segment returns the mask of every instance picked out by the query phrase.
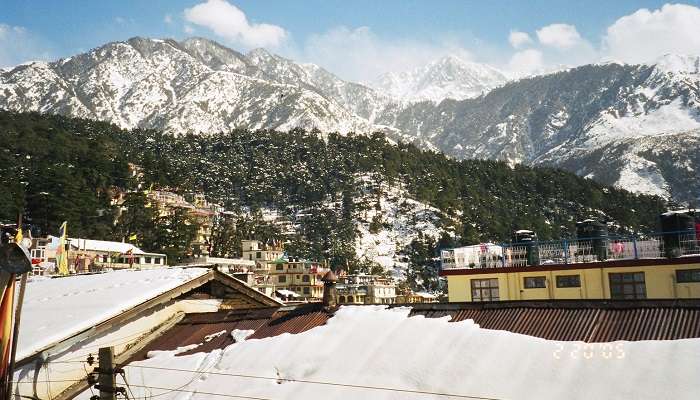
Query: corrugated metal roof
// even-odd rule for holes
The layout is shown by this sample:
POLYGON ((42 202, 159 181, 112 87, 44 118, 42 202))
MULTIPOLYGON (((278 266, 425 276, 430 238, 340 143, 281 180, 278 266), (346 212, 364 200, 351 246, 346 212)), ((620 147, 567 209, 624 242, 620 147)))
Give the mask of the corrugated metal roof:
POLYGON ((234 329, 243 330, 255 330, 254 334, 248 338, 253 339, 260 339, 287 333, 297 334, 324 324, 332 316, 332 312, 324 310, 321 304, 316 303, 294 307, 266 308, 188 314, 183 319, 167 332, 156 339, 133 357, 132 360, 144 359, 149 351, 156 350, 174 350, 180 347, 195 344, 202 344, 196 348, 179 354, 184 355, 200 352, 207 352, 225 347, 235 342, 230 334, 234 329), (227 333, 207 340, 207 337, 225 330, 227 333))
POLYGON ((412 310, 412 315, 422 315, 432 317, 452 316, 452 321, 462 321, 470 318, 484 329, 503 330, 552 340, 569 341, 599 342, 651 340, 668 340, 700 337, 700 300, 660 300, 656 301, 599 301, 529 302, 464 303, 457 305, 415 305, 412 310))
MULTIPOLYGON (((669 340, 689 338, 700 338, 700 299, 692 300, 620 301, 534 301, 475 303, 437 303, 412 305, 411 316, 421 315, 428 318, 452 317, 451 321, 462 321, 470 319, 485 329, 502 330, 551 340, 597 342, 652 340, 669 340)), ((325 324, 334 312, 322 308, 322 304, 316 303, 289 307, 223 311, 212 313, 189 314, 167 333, 155 340, 132 359, 143 359, 149 350, 173 350, 178 347, 202 343, 196 348, 180 355, 223 348, 235 342, 229 333, 235 329, 256 331, 248 338, 257 339, 275 336, 285 333, 297 334, 325 324), (206 341, 208 336, 222 331, 227 333, 206 341)))

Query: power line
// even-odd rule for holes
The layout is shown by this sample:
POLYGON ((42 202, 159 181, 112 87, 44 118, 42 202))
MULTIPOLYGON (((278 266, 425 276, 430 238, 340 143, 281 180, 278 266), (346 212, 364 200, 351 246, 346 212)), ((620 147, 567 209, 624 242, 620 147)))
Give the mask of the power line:
MULTIPOLYGON (((273 380, 279 382, 292 382, 321 385, 374 390, 416 394, 430 395, 448 397, 479 400, 503 400, 498 398, 447 393, 441 392, 437 392, 409 389, 374 386, 323 381, 317 381, 298 379, 260 376, 244 374, 239 374, 223 372, 217 372, 209 371, 208 374, 253 379, 273 380)), ((132 367, 179 372, 200 373, 197 371, 182 369, 150 366, 130 365, 126 367, 132 367)))
POLYGON ((137 387, 149 389, 166 390, 166 392, 159 393, 148 397, 144 397, 132 398, 132 400, 139 399, 144 400, 153 397, 172 392, 177 392, 197 394, 226 397, 231 398, 253 400, 272 400, 274 399, 259 397, 249 396, 220 393, 201 391, 178 389, 166 388, 153 386, 137 385, 132 385, 133 387, 137 387))

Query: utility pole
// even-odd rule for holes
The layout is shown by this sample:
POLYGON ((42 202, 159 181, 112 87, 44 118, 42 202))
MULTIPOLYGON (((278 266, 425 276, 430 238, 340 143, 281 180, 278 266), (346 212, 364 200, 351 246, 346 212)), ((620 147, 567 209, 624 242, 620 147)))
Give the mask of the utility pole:
POLYGON ((116 400, 116 385, 114 365, 114 348, 112 346, 100 348, 98 353, 99 363, 99 369, 98 367, 99 376, 97 388, 98 388, 100 393, 99 398, 101 400, 116 400))

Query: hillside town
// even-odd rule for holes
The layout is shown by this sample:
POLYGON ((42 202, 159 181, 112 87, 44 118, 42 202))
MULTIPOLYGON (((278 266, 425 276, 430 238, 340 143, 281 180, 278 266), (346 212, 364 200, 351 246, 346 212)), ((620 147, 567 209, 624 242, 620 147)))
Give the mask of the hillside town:
POLYGON ((700 400, 700 0, 589 1, 331 0, 316 1, 174 0, 147 1, 3 0, 0 6, 0 400, 622 400, 700 400))

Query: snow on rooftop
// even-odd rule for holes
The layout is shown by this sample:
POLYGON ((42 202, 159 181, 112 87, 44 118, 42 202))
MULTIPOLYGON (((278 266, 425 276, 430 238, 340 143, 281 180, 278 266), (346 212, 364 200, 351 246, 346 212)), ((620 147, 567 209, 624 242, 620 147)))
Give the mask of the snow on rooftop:
MULTIPOLYGON (((69 238, 68 240, 73 247, 94 251, 126 254, 130 250, 134 255, 143 254, 153 254, 145 252, 132 244, 128 243, 109 241, 93 240, 89 239, 69 238)), ((52 237, 52 246, 54 242, 54 238, 57 243, 58 238, 52 237)))
POLYGON ((164 268, 147 270, 123 270, 100 274, 71 276, 59 278, 28 281, 23 307, 17 354, 19 360, 56 342, 61 341, 169 290, 206 273, 207 269, 195 268, 188 269, 174 268, 164 268))
MULTIPOLYGON (((299 334, 288 334, 262 339, 243 340, 222 350, 176 357, 171 354, 158 354, 147 360, 132 363, 124 369, 136 399, 151 396, 161 399, 220 399, 219 394, 275 399, 440 399, 453 397, 315 384, 289 380, 299 380, 435 392, 500 399, 605 399, 618 398, 641 399, 695 399, 700 391, 700 339, 602 343, 563 342, 547 340, 508 332, 482 329, 471 321, 449 322, 449 317, 439 318, 409 317, 410 308, 387 309, 381 306, 342 307, 327 324, 299 334), (157 368, 173 368, 192 371, 164 371, 157 368), (271 378, 254 380, 251 376, 271 378)), ((88 399, 91 394, 87 390, 77 398, 88 399)))

